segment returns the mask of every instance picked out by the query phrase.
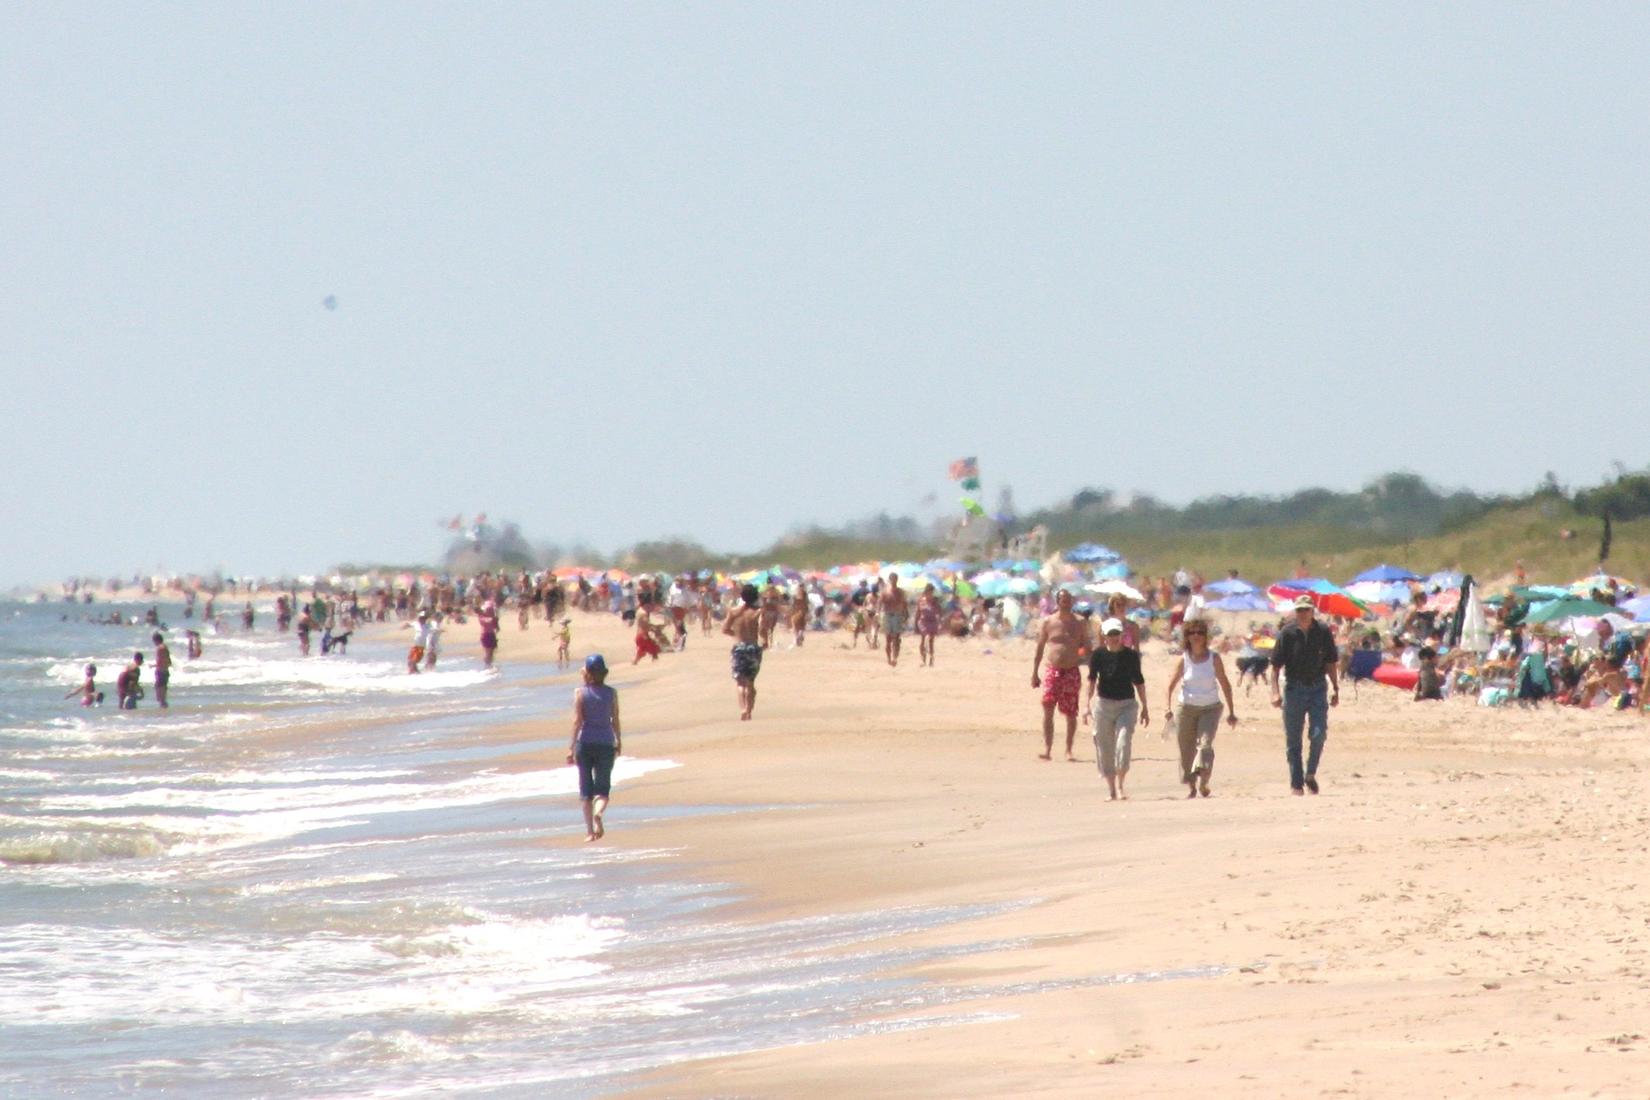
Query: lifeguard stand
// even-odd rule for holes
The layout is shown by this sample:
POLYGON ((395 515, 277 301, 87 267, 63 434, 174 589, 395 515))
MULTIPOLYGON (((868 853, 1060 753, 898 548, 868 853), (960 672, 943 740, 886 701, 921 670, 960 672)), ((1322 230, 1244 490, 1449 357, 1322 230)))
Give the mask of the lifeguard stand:
POLYGON ((953 561, 976 562, 988 561, 994 557, 1000 536, 1000 525, 986 517, 966 514, 954 525, 950 534, 948 555, 953 561))

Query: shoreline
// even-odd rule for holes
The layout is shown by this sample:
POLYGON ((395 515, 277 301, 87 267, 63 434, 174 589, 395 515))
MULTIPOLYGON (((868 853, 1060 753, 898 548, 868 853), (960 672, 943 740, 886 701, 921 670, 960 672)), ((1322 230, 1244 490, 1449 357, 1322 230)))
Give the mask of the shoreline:
MULTIPOLYGON (((916 668, 914 645, 897 669, 824 633, 768 654, 753 723, 739 723, 724 637, 692 634, 687 651, 634 667, 628 629, 614 616, 574 614, 574 656, 604 651, 621 695, 628 755, 677 763, 618 785, 603 847, 662 855, 665 878, 714 890, 706 915, 757 935, 832 920, 853 931, 812 953, 872 967, 866 979, 894 992, 823 1039, 624 1072, 611 1080, 613 1094, 649 1096, 956 1096, 1228 1093, 1258 1097, 1346 1090, 1358 1095, 1486 1095, 1515 1088, 1631 1095, 1642 1076, 1639 1021, 1650 1006, 1650 937, 1642 922, 1649 814, 1638 805, 1650 756, 1634 714, 1477 707, 1468 699, 1418 705, 1396 690, 1367 683, 1333 712, 1319 798, 1288 797, 1278 719, 1262 690, 1236 697, 1242 724, 1219 732, 1213 798, 1187 803, 1159 725, 1169 662, 1160 645, 1147 646, 1146 673, 1154 726, 1137 731, 1129 802, 1107 803, 1086 730, 1079 727, 1074 765, 1043 761, 1028 642, 941 640, 938 668, 916 668)), ((540 619, 525 633, 506 621, 497 660, 512 687, 545 699, 542 717, 455 709, 424 749, 485 751, 487 771, 543 771, 560 766, 574 673, 554 670, 552 633, 540 619)), ((548 827, 522 841, 531 847, 585 850, 576 797, 550 796, 534 812, 548 827)), ((349 739, 352 720, 320 720, 250 735, 282 755, 349 739)), ((448 626, 443 653, 466 658, 478 652, 475 623, 448 626)), ((361 637, 393 648, 405 635, 399 623, 380 623, 361 637)), ((397 700, 382 721, 417 720, 415 698, 397 700)))
MULTIPOLYGON (((1008 905, 1002 912, 903 934, 889 941, 941 952, 907 973, 932 991, 933 1007, 889 1017, 980 1015, 991 1020, 988 1041, 974 1025, 910 1028, 679 1064, 642 1074, 623 1093, 646 1096, 1090 1094, 1099 1087, 1166 1094, 1308 1095, 1333 1080, 1367 1095, 1409 1095, 1416 1080, 1445 1095, 1483 1095, 1512 1087, 1621 1089, 1637 1078, 1637 1059, 1581 1059, 1590 1049, 1618 1053, 1650 999, 1635 977, 1650 972, 1650 937, 1631 927, 1582 926, 1558 943, 1529 933, 1638 889, 1650 862, 1625 842, 1643 831, 1636 795, 1650 760, 1632 716, 1570 711, 1480 710, 1465 699, 1418 705, 1396 690, 1366 684, 1332 713, 1322 797, 1288 798, 1278 718, 1261 691, 1236 699, 1243 724, 1218 736, 1215 797, 1187 805, 1158 727, 1137 732, 1130 801, 1106 804, 1085 729, 1077 734, 1078 764, 1040 761, 1029 644, 942 641, 937 668, 895 668, 816 633, 801 650, 779 648, 765 661, 754 723, 738 723, 724 639, 693 634, 686 651, 636 669, 616 618, 577 617, 574 653, 604 649, 622 700, 628 747, 684 764, 617 790, 606 843, 670 848, 687 874, 737 889, 721 913, 740 923, 902 908, 1008 905), (758 811, 627 825, 629 806, 741 806, 758 811), (1116 976, 1217 966, 1229 972, 1186 981, 1111 981, 1116 976), (1280 1083, 1276 1066, 1305 1059, 1313 1076, 1280 1083)), ((507 623, 499 660, 530 660, 551 637, 539 622, 525 636, 507 623)), ((1156 717, 1168 673, 1161 647, 1148 647, 1147 684, 1156 717)))

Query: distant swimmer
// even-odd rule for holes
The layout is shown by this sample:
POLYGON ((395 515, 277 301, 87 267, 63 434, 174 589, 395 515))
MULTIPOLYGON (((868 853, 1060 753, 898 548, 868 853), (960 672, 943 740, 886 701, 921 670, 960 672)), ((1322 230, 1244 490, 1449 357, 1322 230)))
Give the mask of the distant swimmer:
POLYGON ((255 613, 251 602, 246 602, 242 611, 242 622, 243 630, 249 632, 254 629, 255 613))
POLYGON ((757 695, 755 681, 761 669, 763 650, 758 641, 761 620, 760 595, 754 584, 746 583, 740 590, 741 604, 727 615, 723 628, 723 633, 736 639, 731 651, 731 671, 736 684, 742 722, 751 720, 757 695))
POLYGON ((306 656, 310 655, 311 633, 317 625, 309 607, 305 606, 301 611, 297 621, 296 630, 300 655, 306 656))
POLYGON ((610 799, 611 775, 616 758, 623 751, 619 705, 616 690, 605 683, 608 670, 601 654, 591 654, 585 661, 582 686, 575 691, 571 738, 566 762, 577 767, 579 787, 588 843, 605 836, 603 816, 610 799))
POLYGON ((95 680, 97 671, 96 664, 87 663, 84 670, 84 680, 82 684, 68 692, 63 698, 67 699, 79 694, 81 698, 81 706, 86 707, 92 707, 102 702, 102 694, 97 692, 95 680))
POLYGON ((1041 699, 1043 713, 1042 726, 1044 750, 1039 759, 1052 760, 1053 716, 1057 708, 1066 718, 1066 759, 1074 762, 1073 748, 1082 683, 1082 648, 1087 639, 1087 624, 1072 612, 1073 598, 1069 591, 1062 589, 1056 597, 1056 613, 1042 622, 1036 646, 1031 687, 1043 689, 1041 699), (1047 666, 1043 664, 1046 652, 1047 666))
POLYGON ((164 637, 160 632, 154 632, 151 640, 155 646, 154 679, 156 702, 162 708, 168 708, 167 694, 172 663, 172 658, 164 637))
POLYGON ((137 701, 143 694, 141 679, 143 656, 142 652, 134 652, 132 660, 123 670, 117 679, 117 696, 119 708, 125 710, 136 709, 137 701))

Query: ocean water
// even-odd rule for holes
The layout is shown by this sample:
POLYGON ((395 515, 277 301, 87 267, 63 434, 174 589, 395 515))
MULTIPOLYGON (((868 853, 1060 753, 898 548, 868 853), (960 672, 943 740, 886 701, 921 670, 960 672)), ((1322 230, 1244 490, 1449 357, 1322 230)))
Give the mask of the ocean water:
MULTIPOLYGON (((529 1097, 622 1093, 628 1074, 689 1059, 894 1028, 977 1019, 931 1011, 980 991, 929 988, 894 974, 943 953, 885 946, 887 938, 988 913, 986 907, 884 911, 752 924, 731 918, 728 886, 693 879, 669 850, 636 850, 619 844, 548 846, 546 837, 582 837, 572 770, 560 766, 568 688, 547 669, 446 658, 436 673, 408 677, 396 642, 355 642, 346 657, 299 657, 291 634, 205 635, 202 659, 186 661, 181 628, 169 632, 176 661, 168 712, 147 697, 135 713, 63 700, 90 659, 112 701, 114 676, 152 629, 77 621, 74 605, 0 603, 0 1034, 0 1096, 394 1097, 432 1094, 529 1097), (479 733, 490 723, 543 716, 545 741, 493 749, 479 733), (506 770, 503 756, 541 747, 543 769, 506 770), (325 719, 343 724, 282 738, 282 728, 325 719)), ((623 808, 624 784, 677 762, 647 758, 645 730, 633 731, 616 775, 615 831, 643 815, 623 808)), ((649 818, 734 812, 717 806, 645 811, 649 818)))

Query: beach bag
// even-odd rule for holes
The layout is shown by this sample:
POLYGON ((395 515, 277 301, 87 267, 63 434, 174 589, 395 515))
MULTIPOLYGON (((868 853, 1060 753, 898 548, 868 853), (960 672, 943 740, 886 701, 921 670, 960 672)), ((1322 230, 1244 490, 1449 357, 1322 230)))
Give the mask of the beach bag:
POLYGON ((1478 702, 1480 706, 1490 707, 1504 705, 1509 699, 1509 693, 1507 688, 1502 686, 1484 687, 1479 693, 1478 702))

